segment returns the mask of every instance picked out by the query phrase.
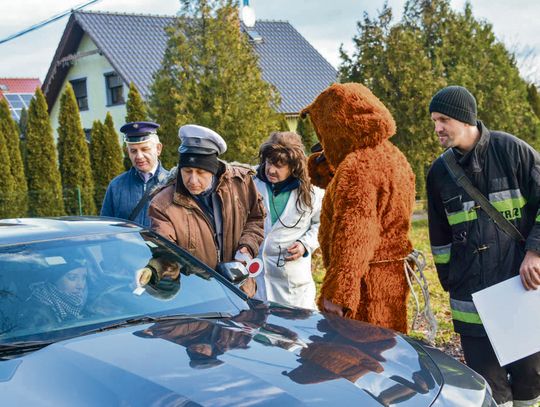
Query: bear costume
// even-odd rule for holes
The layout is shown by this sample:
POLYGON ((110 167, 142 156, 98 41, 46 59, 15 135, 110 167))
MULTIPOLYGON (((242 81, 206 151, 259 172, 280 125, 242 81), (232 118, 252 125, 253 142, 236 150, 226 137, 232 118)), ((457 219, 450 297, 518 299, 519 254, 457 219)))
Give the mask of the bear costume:
POLYGON ((323 150, 309 156, 309 173, 313 184, 326 189, 322 206, 319 239, 323 262, 326 271, 319 298, 319 308, 323 311, 335 312, 349 318, 365 321, 405 333, 407 329, 406 307, 409 290, 404 270, 404 260, 412 250, 412 245, 408 237, 415 199, 415 178, 410 166, 404 155, 388 140, 396 131, 394 119, 382 102, 366 87, 358 83, 332 84, 321 93, 313 102, 300 113, 304 116, 309 115, 323 150))

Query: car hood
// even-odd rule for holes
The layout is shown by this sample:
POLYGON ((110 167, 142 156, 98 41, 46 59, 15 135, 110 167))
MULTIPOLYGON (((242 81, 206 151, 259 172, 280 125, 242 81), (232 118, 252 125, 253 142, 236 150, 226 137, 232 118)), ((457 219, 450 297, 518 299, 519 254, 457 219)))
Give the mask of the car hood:
POLYGON ((18 358, 0 361, 0 405, 106 406, 238 405, 326 405, 330 402, 372 406, 396 404, 403 406, 429 406, 436 397, 441 388, 441 374, 427 353, 415 342, 391 331, 364 323, 304 310, 264 305, 258 305, 233 317, 216 320, 185 319, 147 324, 69 339, 18 358))

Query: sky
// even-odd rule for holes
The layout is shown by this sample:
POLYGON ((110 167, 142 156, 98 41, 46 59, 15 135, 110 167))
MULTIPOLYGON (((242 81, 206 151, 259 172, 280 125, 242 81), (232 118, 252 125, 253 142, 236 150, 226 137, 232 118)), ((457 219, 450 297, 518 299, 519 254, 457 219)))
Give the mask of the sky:
MULTIPOLYGON (((284 20, 290 22, 336 69, 340 63, 339 50, 341 43, 349 53, 353 50, 352 39, 357 32, 356 22, 361 20, 365 12, 374 18, 383 5, 383 0, 249 0, 250 5, 254 10, 258 20, 284 20)), ((471 0, 474 17, 490 22, 498 39, 506 44, 508 49, 516 51, 522 75, 540 84, 540 62, 535 64, 534 59, 540 52, 540 24, 536 21, 540 15, 540 1, 534 0, 471 0)), ((67 16, 50 25, 0 45, 0 77, 39 77, 43 82, 68 19, 67 16)), ((83 4, 89 0, 0 0, 0 40, 42 21, 83 4)), ((168 15, 175 15, 181 6, 179 0, 100 0, 84 9, 90 11, 103 11, 168 15)), ((405 0, 388 0, 388 5, 392 8, 395 18, 401 16, 405 0)), ((452 7, 457 10, 463 9, 466 0, 451 0, 452 7)))

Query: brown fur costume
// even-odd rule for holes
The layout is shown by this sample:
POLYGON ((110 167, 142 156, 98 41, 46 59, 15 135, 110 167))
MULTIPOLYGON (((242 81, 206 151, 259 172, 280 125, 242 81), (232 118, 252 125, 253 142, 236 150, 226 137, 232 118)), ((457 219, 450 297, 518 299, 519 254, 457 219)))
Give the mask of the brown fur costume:
POLYGON ((333 84, 320 94, 301 114, 309 114, 322 147, 326 161, 320 161, 320 153, 311 155, 309 161, 310 175, 314 184, 326 188, 322 209, 319 240, 326 272, 319 300, 319 308, 323 309, 323 298, 343 307, 347 317, 366 321, 403 332, 407 332, 406 311, 408 288, 403 268, 403 260, 413 249, 408 237, 415 196, 414 175, 404 155, 388 139, 396 132, 395 123, 390 113, 380 100, 364 86, 356 83, 333 84))

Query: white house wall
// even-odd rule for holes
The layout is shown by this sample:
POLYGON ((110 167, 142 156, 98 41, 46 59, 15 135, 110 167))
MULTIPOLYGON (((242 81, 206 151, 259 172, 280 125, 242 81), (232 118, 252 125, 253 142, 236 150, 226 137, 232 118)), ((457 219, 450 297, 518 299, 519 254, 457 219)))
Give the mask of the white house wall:
MULTIPOLYGON (((60 103, 61 98, 66 86, 69 81, 86 78, 88 105, 88 110, 81 111, 80 115, 83 128, 91 130, 94 119, 104 122, 107 112, 110 112, 121 141, 120 127, 125 123, 126 109, 126 104, 107 106, 107 95, 105 74, 115 71, 106 58, 99 53, 90 54, 74 61, 62 85, 62 89, 54 105, 51 110, 51 121, 53 128, 55 139, 57 138, 57 133, 60 103)), ((97 50, 97 47, 87 34, 84 34, 77 52, 82 53, 97 50)), ((124 97, 126 101, 128 89, 125 83, 123 87, 124 97)))

